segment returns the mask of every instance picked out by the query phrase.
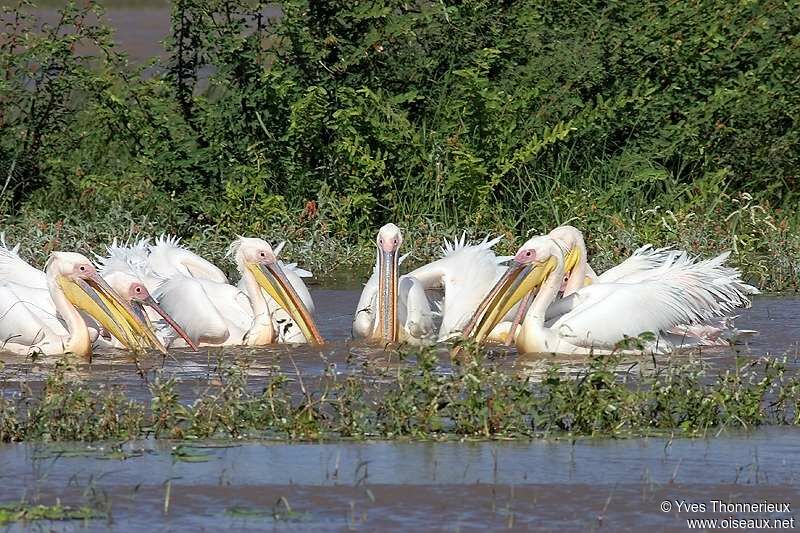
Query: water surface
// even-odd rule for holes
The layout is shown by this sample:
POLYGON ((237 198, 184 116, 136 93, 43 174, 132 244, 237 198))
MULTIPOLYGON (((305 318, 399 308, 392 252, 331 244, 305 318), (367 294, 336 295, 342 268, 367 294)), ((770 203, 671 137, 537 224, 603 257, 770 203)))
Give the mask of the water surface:
MULTIPOLYGON (((737 502, 788 502, 794 511, 800 504, 800 464, 795 460, 800 444, 800 432, 790 429, 767 429, 749 434, 726 434, 710 439, 662 439, 502 442, 284 444, 272 443, 197 443, 189 450, 203 462, 182 462, 171 452, 176 443, 139 441, 122 445, 129 458, 117 459, 106 446, 17 444, 0 446, 0 462, 7 483, 0 484, 0 501, 17 501, 23 498, 78 505, 89 499, 110 510, 110 520, 95 520, 79 526, 88 530, 180 530, 225 528, 255 530, 276 526, 307 530, 444 528, 454 530, 497 528, 532 528, 578 530, 635 528, 684 529, 686 517, 701 516, 723 518, 726 514, 661 512, 660 502, 682 500, 707 503, 714 499, 737 502), (282 519, 288 506, 293 513, 282 519)), ((791 514, 739 513, 742 517, 795 516, 791 514)), ((55 523, 57 530, 77 527, 55 523)))
MULTIPOLYGON (((582 530, 599 528, 685 530, 688 513, 660 511, 661 502, 727 500, 737 502, 776 501, 800 508, 800 428, 763 428, 750 433, 724 433, 704 439, 554 440, 499 442, 363 442, 316 443, 135 441, 126 443, 74 444, 9 444, 0 446, 0 463, 5 482, 0 485, 0 501, 31 501, 80 505, 87 502, 109 510, 109 520, 47 524, 58 530, 185 530, 226 528, 255 531, 273 527, 306 530, 445 528, 453 531, 491 528, 582 530)), ((77 373, 92 383, 122 385, 128 395, 149 400, 148 380, 158 368, 179 379, 182 397, 191 399, 207 392, 220 359, 241 355, 252 361, 251 380, 256 388, 260 378, 274 372, 318 376, 327 368, 340 373, 364 372, 369 366, 399 364, 379 348, 349 341, 350 321, 359 296, 358 287, 330 289, 316 287, 312 290, 322 335, 331 342, 320 348, 280 346, 252 349, 206 349, 198 354, 182 351, 134 360, 120 352, 100 353, 91 365, 79 364, 77 373)), ((700 357, 718 371, 733 367, 737 357, 786 356, 790 366, 798 366, 798 333, 795 324, 800 312, 800 297, 764 296, 756 298, 751 309, 741 311, 737 326, 761 332, 745 345, 671 356, 675 359, 700 357)), ((15 395, 22 380, 36 389, 52 369, 51 363, 8 357, 0 374, 4 394, 15 395)), ((553 356, 524 355, 499 349, 492 359, 508 372, 540 373, 553 356)), ((568 367, 584 368, 585 358, 555 358, 568 367)), ((449 371, 449 355, 441 350, 441 371, 449 371)), ((727 516, 706 512, 703 516, 721 519, 727 516)))
MULTIPOLYGON (((123 385, 131 396, 149 399, 148 383, 159 370, 179 379, 182 394, 189 398, 203 392, 214 377, 220 361, 241 356, 251 362, 250 373, 255 379, 277 372, 315 377, 330 369, 340 374, 369 372, 369 368, 384 369, 398 364, 397 357, 383 351, 380 345, 353 342, 350 338, 351 321, 360 293, 355 288, 336 289, 312 287, 318 325, 321 333, 328 342, 322 347, 280 345, 255 348, 204 348, 198 353, 182 350, 171 350, 167 358, 156 354, 135 359, 123 351, 97 352, 91 364, 80 363, 76 366, 81 377, 98 383, 123 385)), ((800 329, 796 325, 800 312, 800 296, 759 296, 754 300, 752 308, 741 310, 735 325, 740 328, 757 330, 759 334, 747 340, 746 344, 727 347, 712 347, 656 359, 654 364, 661 366, 668 363, 700 359, 711 365, 712 373, 735 367, 737 358, 757 358, 765 355, 786 358, 788 366, 792 368, 800 366, 800 329)), ((539 376, 553 360, 578 372, 585 367, 586 356, 557 356, 538 354, 519 355, 513 350, 498 348, 493 351, 492 361, 508 372, 539 376)), ((4 365, 0 373, 0 390, 8 391, 11 384, 24 380, 35 387, 47 377, 56 358, 34 361, 23 356, 4 355, 4 365)), ((619 367, 620 372, 627 371, 637 362, 643 371, 653 368, 654 360, 650 358, 632 357, 619 367)), ((440 371, 450 371, 450 355, 445 347, 439 350, 440 371)))

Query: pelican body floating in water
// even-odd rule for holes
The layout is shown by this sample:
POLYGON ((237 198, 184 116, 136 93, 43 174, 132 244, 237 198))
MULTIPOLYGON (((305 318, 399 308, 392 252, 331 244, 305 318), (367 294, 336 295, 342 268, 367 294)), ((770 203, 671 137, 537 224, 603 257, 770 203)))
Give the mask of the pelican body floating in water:
MULTIPOLYGON (((51 322, 55 325, 63 316, 57 308, 49 284, 47 274, 30 265, 18 255, 19 244, 10 249, 6 244, 5 236, 0 234, 0 283, 13 291, 18 305, 34 310, 40 319, 51 322)), ((101 278, 143 323, 151 330, 152 326, 144 308, 149 309, 177 334, 188 340, 186 334, 156 302, 142 282, 133 275, 122 272, 101 272, 101 278)), ((85 313, 83 319, 88 321, 87 326, 93 342, 98 345, 118 347, 129 347, 123 340, 112 336, 110 342, 106 342, 99 334, 104 325, 85 313)), ((154 348, 163 349, 163 343, 159 342, 154 348)), ((112 333, 107 329, 103 329, 107 333, 112 333)), ((190 343, 191 348, 197 348, 190 343)))
POLYGON ((723 256, 711 260, 697 261, 683 254, 675 254, 670 261, 659 267, 659 274, 637 283, 597 283, 575 290, 555 318, 548 318, 548 311, 562 287, 569 253, 561 243, 549 236, 539 236, 529 240, 520 248, 507 272, 484 299, 466 329, 466 335, 480 342, 490 337, 502 336, 512 329, 508 322, 500 323, 514 305, 537 290, 530 307, 522 318, 520 330, 514 340, 520 352, 575 354, 642 353, 641 349, 626 348, 622 344, 626 338, 636 338, 647 332, 653 333, 655 338, 645 341, 644 352, 667 353, 680 346, 683 339, 668 332, 671 328, 683 324, 694 324, 725 315, 734 308, 748 304, 747 292, 736 271, 722 266, 723 256))
MULTIPOLYGON (((587 250, 582 232, 573 226, 563 225, 552 230, 548 235, 559 243, 567 252, 565 259, 565 277, 562 287, 562 298, 556 300, 548 310, 548 319, 558 316, 568 310, 574 305, 572 295, 585 286, 599 283, 634 284, 660 279, 665 269, 677 263, 685 264, 692 261, 686 252, 669 248, 654 248, 648 245, 639 248, 626 260, 598 275, 588 263, 587 250)), ((686 344, 725 346, 758 332, 750 330, 739 330, 732 325, 735 317, 714 317, 701 323, 691 324, 680 324, 670 329, 669 333, 683 337, 686 344)), ((720 279, 725 279, 743 294, 752 295, 760 293, 756 288, 740 281, 737 270, 722 266, 729 256, 729 252, 724 252, 712 260, 721 275, 720 279)))
POLYGON ((380 229, 376 238, 377 257, 375 267, 361 294, 353 321, 353 337, 388 342, 406 342, 412 344, 428 344, 448 339, 457 334, 470 318, 484 295, 506 269, 500 265, 508 259, 495 256, 492 248, 500 239, 486 240, 476 244, 467 244, 464 236, 452 243, 445 241, 443 257, 401 276, 397 270, 405 257, 398 256, 403 242, 402 233, 396 225, 390 223, 380 229))
POLYGON ((68 252, 53 252, 49 258, 44 273, 29 266, 32 271, 29 280, 37 284, 43 275, 49 299, 44 298, 39 287, 34 287, 7 280, 0 282, 0 350, 20 354, 42 353, 46 355, 71 354, 89 358, 92 353, 92 344, 97 335, 97 329, 91 333, 82 312, 87 314, 131 351, 138 351, 153 348, 165 353, 165 349, 144 320, 97 272, 93 264, 84 255, 68 252))
POLYGON ((131 269, 153 287, 153 291, 162 306, 187 333, 194 342, 207 346, 240 345, 260 346, 277 342, 309 342, 320 345, 324 342, 312 317, 314 307, 309 292, 299 276, 309 274, 292 264, 286 265, 276 259, 282 244, 274 252, 270 245, 261 239, 240 237, 230 246, 229 255, 233 256, 241 276, 238 286, 231 285, 222 271, 210 262, 181 246, 177 238, 161 236, 152 247, 147 240, 142 240, 130 247, 110 246, 108 257, 103 259, 104 269, 131 269))

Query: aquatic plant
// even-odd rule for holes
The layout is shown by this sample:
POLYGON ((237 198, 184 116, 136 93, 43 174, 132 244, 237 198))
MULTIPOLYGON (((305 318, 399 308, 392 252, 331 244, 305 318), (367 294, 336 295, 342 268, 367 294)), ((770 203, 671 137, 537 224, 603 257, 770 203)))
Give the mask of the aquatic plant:
MULTIPOLYGON (((800 424, 800 375, 777 358, 738 359, 735 368, 713 375, 701 360, 657 364, 618 357, 592 357, 578 369, 550 362, 542 377, 534 377, 504 370, 484 350, 465 344, 451 364, 452 371, 444 371, 435 350, 401 350, 390 355, 398 363, 343 376, 330 371, 314 378, 298 373, 292 377, 276 372, 255 381, 248 373, 249 361, 245 356, 221 363, 207 387, 197 398, 183 398, 176 392, 178 382, 159 371, 150 385, 150 404, 126 398, 122 390, 95 387, 78 379, 66 362, 55 365, 40 393, 25 384, 10 391, 5 383, 0 408, 0 439, 4 441, 120 440, 150 436, 169 439, 262 438, 285 440, 363 439, 534 438, 545 436, 628 436, 654 434, 702 435, 727 429, 748 429, 764 424, 800 424)), ((176 447, 175 460, 193 460, 194 452, 176 447)))
POLYGON ((76 508, 59 504, 50 506, 21 503, 14 503, 10 504, 0 504, 0 525, 6 525, 17 522, 23 523, 41 521, 89 520, 106 518, 106 513, 90 507, 84 506, 76 508))

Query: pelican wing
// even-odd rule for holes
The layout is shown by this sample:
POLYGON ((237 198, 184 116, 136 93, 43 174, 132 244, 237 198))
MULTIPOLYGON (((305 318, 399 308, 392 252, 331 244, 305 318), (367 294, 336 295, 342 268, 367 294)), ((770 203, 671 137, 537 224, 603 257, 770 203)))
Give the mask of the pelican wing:
POLYGON ((437 335, 437 331, 435 319, 437 314, 432 309, 424 287, 417 279, 409 275, 400 277, 398 284, 398 319, 402 327, 401 329, 408 337, 402 340, 417 342, 435 342, 437 335))
POLYGON ((66 338, 68 333, 65 327, 56 316, 52 301, 48 294, 40 295, 35 294, 36 289, 9 282, 2 282, 0 286, 0 351, 5 346, 16 344, 27 346, 34 346, 45 341, 52 342, 60 338, 66 338), (41 302, 44 296, 48 298, 48 302, 41 302), (47 310, 47 305, 51 310, 47 310))
POLYGON ((442 258, 414 270, 409 275, 417 280, 427 292, 444 289, 444 300, 442 304, 442 321, 438 339, 443 340, 460 331, 488 292, 506 269, 501 265, 509 258, 496 256, 492 248, 501 238, 490 239, 488 237, 478 244, 467 243, 463 234, 460 239, 456 239, 451 242, 445 241, 442 258))
POLYGON ((18 252, 19 248, 19 243, 12 248, 6 244, 4 233, 0 233, 0 279, 6 281, 37 288, 47 288, 46 276, 44 272, 33 267, 19 256, 18 252))
POLYGON ((157 275, 166 278, 170 278, 178 274, 194 278, 208 280, 227 284, 228 280, 224 273, 212 263, 181 245, 179 237, 161 234, 156 240, 154 245, 150 246, 150 254, 148 258, 148 266, 157 275))
MULTIPOLYGON (((657 272, 660 267, 671 264, 677 255, 683 253, 667 248, 661 248, 655 249, 649 244, 635 250, 633 254, 620 264, 613 267, 596 277, 596 281, 603 283, 613 283, 617 282, 626 283, 643 281, 652 277, 657 277, 657 272)), ((586 269, 593 274, 592 269, 586 269)))
POLYGON ((574 344, 585 346, 612 347, 626 336, 633 337, 645 332, 661 333, 681 324, 695 324, 724 315, 737 307, 748 305, 749 286, 741 281, 738 270, 723 266, 727 253, 709 260, 698 261, 684 254, 674 254, 669 263, 658 269, 658 278, 636 283, 605 283, 588 286, 577 292, 577 298, 572 301, 573 309, 555 320, 549 327, 574 344))
POLYGON ((279 262, 280 266, 283 268, 284 272, 288 273, 290 272, 301 278, 309 278, 313 277, 313 273, 307 270, 298 267, 296 263, 290 263, 286 264, 280 261, 279 262))
POLYGON ((352 333, 354 338, 367 338, 371 336, 375 327, 375 316, 377 305, 378 279, 377 270, 374 270, 363 289, 357 305, 353 320, 352 333))
POLYGON ((194 340, 217 344, 239 343, 252 324, 253 316, 248 297, 242 291, 230 285, 182 276, 177 276, 163 282, 154 295, 160 305, 187 333, 194 340))

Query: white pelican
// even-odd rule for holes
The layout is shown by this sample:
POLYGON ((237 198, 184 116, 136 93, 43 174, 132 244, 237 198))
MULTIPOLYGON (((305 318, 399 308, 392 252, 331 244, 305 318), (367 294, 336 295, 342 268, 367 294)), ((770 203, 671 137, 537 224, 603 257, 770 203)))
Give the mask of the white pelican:
POLYGON ((0 349, 19 354, 41 353, 48 355, 68 353, 83 357, 91 357, 93 338, 80 311, 84 311, 124 344, 129 349, 137 351, 148 348, 155 348, 165 353, 165 349, 147 325, 99 275, 89 259, 80 254, 67 252, 54 252, 50 257, 43 273, 31 267, 31 280, 36 282, 43 274, 50 299, 42 302, 53 309, 43 308, 27 299, 26 295, 41 290, 7 280, 0 282, 0 338, 3 342, 0 349))
MULTIPOLYGON (((19 243, 10 249, 6 244, 4 234, 0 234, 0 282, 13 287, 14 294, 22 302, 37 309, 43 320, 57 319, 59 312, 52 297, 45 272, 39 270, 29 264, 18 255, 19 243)), ((102 272, 101 276, 136 316, 149 326, 149 321, 144 311, 145 305, 163 320, 166 327, 173 328, 175 332, 186 340, 192 348, 196 349, 186 335, 158 305, 140 280, 126 272, 102 272)), ((102 338, 98 335, 99 327, 90 319, 88 327, 93 339, 103 344, 102 338)), ((120 339, 114 338, 109 346, 124 347, 125 343, 120 339)))
MULTIPOLYGON (((595 283, 636 283, 659 278, 665 265, 671 265, 678 261, 685 261, 688 255, 683 251, 666 248, 654 249, 649 245, 638 248, 628 259, 598 275, 589 264, 583 233, 573 226, 563 225, 552 230, 548 235, 560 243, 567 252, 565 259, 565 278, 562 286, 563 298, 556 301, 548 310, 547 318, 550 319, 559 315, 570 306, 569 299, 571 295, 584 286, 595 283)), ((733 317, 725 317, 720 319, 716 318, 701 324, 679 325, 671 329, 670 333, 685 336, 689 342, 705 345, 728 345, 733 341, 757 332, 750 330, 739 330, 733 326, 733 317)), ((735 270, 728 267, 727 270, 719 270, 729 279, 736 279, 738 290, 750 295, 760 293, 755 287, 741 282, 735 270)), ((724 252, 715 259, 721 269, 727 268, 722 266, 729 256, 729 252, 724 252)))
MULTIPOLYGON (((299 325, 289 310, 273 298, 269 292, 262 288, 261 292, 266 302, 274 333, 273 343, 298 344, 309 342, 308 327, 299 325)), ((309 316, 313 316, 315 312, 315 305, 309 291, 302 278, 312 278, 312 273, 298 267, 296 263, 285 263, 277 259, 277 266, 285 277, 287 282, 307 311, 309 316)), ((213 281, 221 281, 219 276, 224 274, 211 263, 184 248, 182 253, 177 254, 187 269, 191 269, 192 277, 207 279, 213 281)), ((161 236, 151 248, 151 256, 162 254, 163 259, 174 264, 177 256, 172 252, 179 247, 177 238, 161 236)), ((240 261, 235 257, 237 249, 243 244, 247 247, 269 246, 263 239, 240 237, 229 246, 228 256, 233 255, 238 268, 240 261)), ((247 284, 247 276, 241 275, 236 287, 246 294, 250 294, 247 284)), ((151 261, 148 265, 153 266, 157 275, 169 277, 169 273, 151 261)), ((273 250, 274 258, 278 258, 285 245, 283 240, 273 250)), ((318 344, 321 337, 310 341, 318 344)), ((320 335, 316 332, 312 337, 320 335)))
POLYGON ((484 295, 505 270, 500 264, 509 258, 497 258, 491 249, 500 239, 487 240, 477 244, 467 244, 464 237, 451 243, 445 241, 442 258, 416 269, 408 274, 399 277, 398 267, 404 258, 399 257, 399 250, 403 242, 402 232, 395 224, 387 224, 380 229, 376 238, 377 256, 376 265, 362 292, 353 321, 353 337, 379 339, 385 342, 408 342, 414 344, 424 344, 448 339, 459 331, 473 314, 484 295))
POLYGON ((655 273, 659 267, 673 259, 675 255, 684 253, 666 248, 654 249, 649 245, 638 248, 629 258, 598 276, 588 263, 587 250, 582 232, 573 226, 563 225, 552 230, 548 235, 562 244, 567 253, 565 260, 565 278, 562 291, 565 298, 586 285, 599 282, 606 283, 618 282, 633 283, 642 281, 655 273))
POLYGON ((548 236, 539 236, 531 239, 521 247, 508 271, 484 299, 464 334, 480 342, 490 336, 501 336, 511 328, 508 321, 494 328, 515 304, 538 287, 538 291, 515 339, 519 352, 575 354, 624 352, 637 353, 642 351, 619 347, 626 337, 637 337, 646 332, 654 333, 656 338, 645 343, 645 352, 664 353, 672 351, 683 340, 667 331, 680 324, 695 324, 724 315, 736 307, 749 303, 738 273, 734 270, 722 266, 721 258, 696 262, 684 254, 675 255, 672 261, 662 266, 659 275, 639 283, 598 283, 579 289, 567 300, 562 314, 553 320, 547 321, 548 309, 557 296, 564 277, 566 251, 559 242, 548 236))
POLYGON ((400 258, 399 251, 403 242, 402 233, 396 225, 390 223, 381 227, 376 238, 377 256, 376 265, 361 294, 354 317, 352 331, 354 338, 379 339, 385 342, 407 342, 417 344, 433 342, 436 338, 434 314, 423 287, 415 278, 408 276, 399 277, 398 266, 406 256, 400 258))
POLYGON ((160 304, 186 331, 195 342, 205 345, 266 345, 277 341, 323 343, 322 339, 312 318, 313 303, 307 289, 297 273, 306 272, 280 262, 270 245, 261 239, 240 237, 230 246, 229 255, 233 255, 242 279, 237 287, 229 284, 221 270, 192 252, 178 245, 177 238, 160 238, 149 249, 145 265, 138 265, 145 270, 142 279, 150 279, 157 286, 154 293, 160 304))

